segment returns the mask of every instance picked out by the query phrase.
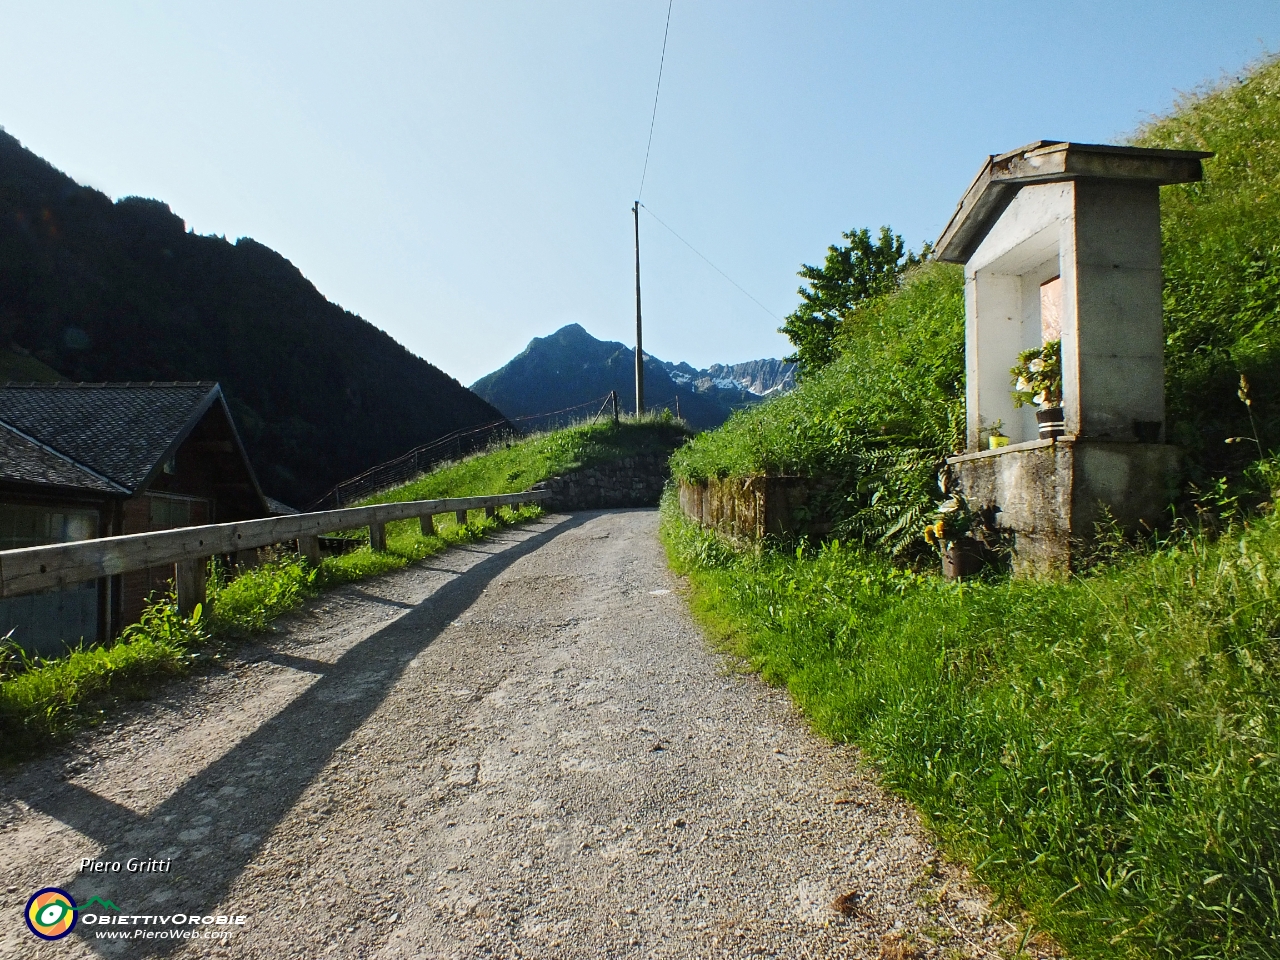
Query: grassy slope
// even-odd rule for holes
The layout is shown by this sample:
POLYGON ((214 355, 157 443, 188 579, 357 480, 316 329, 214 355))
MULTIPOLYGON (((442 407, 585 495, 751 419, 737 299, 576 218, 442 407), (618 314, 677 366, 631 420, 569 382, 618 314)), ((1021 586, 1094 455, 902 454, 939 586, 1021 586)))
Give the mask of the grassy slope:
POLYGON ((422 477, 394 490, 368 499, 368 504, 403 500, 518 492, 552 476, 583 467, 645 453, 667 453, 684 441, 688 434, 677 423, 655 420, 585 423, 552 432, 537 434, 513 443, 498 445, 481 455, 443 466, 422 477))
POLYGON ((859 310, 841 332, 839 359, 804 380, 795 391, 735 414, 723 428, 699 435, 673 457, 673 471, 681 478, 698 480, 711 476, 746 476, 754 473, 805 474, 841 470, 855 465, 865 448, 910 443, 950 452, 963 435, 963 277, 960 267, 934 262, 909 274, 900 293, 859 310))
MULTIPOLYGON (((1280 938, 1280 682, 1276 680, 1280 648, 1280 520, 1265 515, 1217 539, 1191 538, 1060 583, 992 581, 955 587, 897 569, 879 557, 834 546, 800 559, 784 554, 734 555, 713 539, 691 529, 669 507, 663 528, 675 564, 690 574, 698 614, 770 678, 787 684, 820 730, 865 746, 894 785, 921 806, 950 846, 1002 892, 1021 900, 1079 956, 1271 957, 1280 938)), ((1214 150, 1203 183, 1163 190, 1167 387, 1171 435, 1188 450, 1193 480, 1243 476, 1259 452, 1280 440, 1280 65, 1264 62, 1241 81, 1185 99, 1174 114, 1141 130, 1138 144, 1214 150), (1235 397, 1241 372, 1251 381, 1252 412, 1235 397)), ((962 411, 962 392, 945 376, 962 354, 962 312, 955 274, 935 264, 901 291, 845 324, 841 358, 791 395, 737 417, 720 431, 700 437, 675 457, 676 473, 688 477, 844 470, 853 517, 875 492, 890 502, 926 504, 931 492, 921 469, 881 470, 867 452, 942 451, 962 411)))
POLYGON ((837 534, 873 542, 895 554, 919 552, 924 515, 939 497, 935 476, 944 459, 961 444, 964 430, 963 277, 960 267, 933 262, 911 272, 898 292, 859 309, 842 327, 839 359, 804 380, 796 391, 735 415, 723 428, 697 437, 673 457, 673 474, 684 479, 769 473, 834 476, 840 483, 820 509, 835 520, 837 534))
POLYGON ((1134 140, 1137 145, 1214 151, 1216 156, 1204 162, 1204 182, 1162 189, 1162 216, 1165 299, 1167 396, 1173 437, 1188 451, 1201 476, 1235 471, 1257 453, 1253 444, 1223 444, 1224 437, 1254 434, 1247 413, 1236 397, 1239 374, 1249 376, 1255 401, 1254 413, 1263 447, 1280 445, 1280 326, 1274 321, 1280 310, 1280 63, 1280 59, 1259 65, 1242 79, 1183 99, 1171 115, 1151 122, 1134 140))
MULTIPOLYGON (((534 506, 518 512, 503 509, 495 519, 485 519, 482 511, 472 511, 466 525, 458 525, 451 516, 437 518, 437 533, 424 537, 416 520, 388 525, 386 552, 373 552, 366 546, 340 556, 325 558, 319 568, 313 569, 290 553, 227 582, 214 570, 210 580, 208 615, 191 622, 178 618, 164 600, 151 607, 141 624, 129 628, 121 641, 106 648, 82 649, 58 660, 40 664, 23 663, 13 650, 0 650, 0 758, 16 758, 59 743, 78 728, 99 721, 116 700, 147 697, 161 680, 223 658, 227 644, 269 628, 271 621, 323 589, 393 570, 444 550, 452 544, 477 539, 503 525, 536 517, 541 511, 534 506)), ((520 491, 545 478, 577 467, 646 452, 668 451, 685 437, 682 427, 660 421, 579 426, 536 436, 440 468, 413 482, 375 497, 369 502, 387 502, 520 491)))

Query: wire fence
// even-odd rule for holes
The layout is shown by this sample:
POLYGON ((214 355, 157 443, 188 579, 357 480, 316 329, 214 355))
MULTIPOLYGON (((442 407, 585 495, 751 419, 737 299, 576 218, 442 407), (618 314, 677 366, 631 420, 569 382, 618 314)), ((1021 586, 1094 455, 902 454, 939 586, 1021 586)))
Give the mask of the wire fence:
POLYGON ((442 463, 459 459, 516 434, 565 425, 575 419, 585 418, 585 410, 597 410, 592 421, 604 414, 616 393, 612 393, 559 410, 496 421, 464 430, 457 431, 417 447, 394 459, 374 466, 355 476, 339 483, 307 507, 310 511, 341 508, 373 494, 404 483, 442 463))

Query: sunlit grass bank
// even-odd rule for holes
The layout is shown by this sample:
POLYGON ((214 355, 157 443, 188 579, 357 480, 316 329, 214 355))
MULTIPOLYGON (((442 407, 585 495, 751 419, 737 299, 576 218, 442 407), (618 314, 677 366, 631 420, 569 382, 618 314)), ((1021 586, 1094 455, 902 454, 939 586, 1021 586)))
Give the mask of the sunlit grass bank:
POLYGON ((1080 957, 1275 957, 1280 927, 1280 520, 1266 516, 1214 543, 1202 536, 1127 557, 1066 582, 994 581, 958 585, 896 567, 884 560, 835 542, 810 553, 733 552, 713 535, 689 524, 670 500, 664 505, 663 536, 675 568, 689 576, 694 611, 715 636, 772 682, 785 685, 820 732, 861 746, 890 786, 916 803, 953 853, 975 865, 978 876, 1028 910, 1080 957))

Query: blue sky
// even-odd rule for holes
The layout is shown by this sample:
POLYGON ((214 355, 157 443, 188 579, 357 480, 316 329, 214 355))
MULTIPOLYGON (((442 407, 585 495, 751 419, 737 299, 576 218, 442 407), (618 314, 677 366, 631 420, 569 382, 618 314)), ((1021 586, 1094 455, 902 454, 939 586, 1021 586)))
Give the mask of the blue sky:
MULTIPOLYGON (((60 169, 114 197, 134 194, 162 198, 199 233, 252 237, 282 252, 327 295, 468 384, 506 361, 535 337, 576 321, 600 338, 630 341, 634 324, 631 204, 639 187, 668 0, 582 3, 452 2, 84 2, 0 0, 0 125, 60 169)), ((844 229, 890 223, 914 247, 935 238, 984 156, 1039 138, 1116 142, 1185 93, 1280 48, 1280 4, 1273 0, 844 3, 675 0, 643 202, 764 304, 774 318, 727 283, 651 218, 641 217, 647 350, 664 359, 704 365, 781 355, 789 349, 776 320, 795 307, 799 264, 818 262, 844 229)))

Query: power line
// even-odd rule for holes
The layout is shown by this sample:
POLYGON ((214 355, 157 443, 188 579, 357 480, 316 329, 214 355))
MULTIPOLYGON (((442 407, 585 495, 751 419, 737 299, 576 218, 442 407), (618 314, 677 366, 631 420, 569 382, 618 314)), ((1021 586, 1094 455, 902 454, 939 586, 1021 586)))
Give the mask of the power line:
POLYGON ((658 217, 644 204, 640 202, 639 206, 645 209, 647 213, 711 267, 773 319, 780 323, 785 322, 772 313, 767 307, 735 281, 726 273, 658 217))
POLYGON ((661 56, 653 110, 651 118, 651 124, 640 186, 637 195, 637 202, 641 197, 645 180, 656 119, 656 112, 658 104, 663 67, 665 60, 665 51, 669 29, 673 0, 669 0, 669 4, 661 56))

